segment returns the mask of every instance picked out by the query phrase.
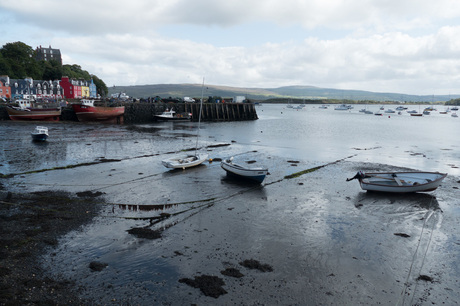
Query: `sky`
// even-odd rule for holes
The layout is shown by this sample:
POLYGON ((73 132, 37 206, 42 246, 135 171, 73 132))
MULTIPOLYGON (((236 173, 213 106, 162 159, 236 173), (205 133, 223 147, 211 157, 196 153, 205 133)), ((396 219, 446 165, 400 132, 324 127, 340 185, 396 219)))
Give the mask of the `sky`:
POLYGON ((202 83, 249 88, 269 88, 297 85, 422 95, 439 95, 460 94, 460 0, 233 0, 229 1, 209 0, 39 0, 1 0, 0 5, 0 45, 20 41, 34 48, 40 46, 61 49, 63 64, 76 64, 100 78, 109 86, 124 86, 128 85, 202 83))

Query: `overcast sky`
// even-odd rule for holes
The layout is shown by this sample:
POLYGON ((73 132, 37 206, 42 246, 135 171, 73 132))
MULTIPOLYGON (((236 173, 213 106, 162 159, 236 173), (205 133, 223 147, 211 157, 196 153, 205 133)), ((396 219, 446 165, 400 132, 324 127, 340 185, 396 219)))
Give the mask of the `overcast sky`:
POLYGON ((20 41, 34 48, 41 46, 61 49, 63 64, 76 64, 102 79, 108 86, 177 83, 201 83, 204 77, 207 84, 243 87, 277 87, 291 85, 305 85, 341 89, 352 89, 425 95, 460 94, 460 0, 187 0, 1 0, 0 5, 0 45, 20 41))

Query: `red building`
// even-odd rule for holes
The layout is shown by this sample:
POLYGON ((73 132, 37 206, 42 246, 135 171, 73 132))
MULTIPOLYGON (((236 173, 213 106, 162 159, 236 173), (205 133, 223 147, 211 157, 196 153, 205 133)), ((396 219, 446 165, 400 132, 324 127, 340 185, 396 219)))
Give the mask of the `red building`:
POLYGON ((11 98, 11 89, 9 83, 9 78, 7 79, 2 79, 4 78, 0 79, 0 98, 11 98))
POLYGON ((82 96, 81 86, 78 85, 78 81, 72 79, 68 79, 70 78, 66 76, 63 76, 60 83, 61 88, 63 89, 65 98, 70 99, 81 98, 82 96))

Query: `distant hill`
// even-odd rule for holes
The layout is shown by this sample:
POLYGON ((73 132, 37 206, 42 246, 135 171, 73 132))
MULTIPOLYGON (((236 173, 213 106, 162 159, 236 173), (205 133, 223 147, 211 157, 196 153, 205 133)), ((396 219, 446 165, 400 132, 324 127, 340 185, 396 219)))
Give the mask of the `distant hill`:
MULTIPOLYGON (((225 98, 229 98, 237 96, 245 96, 252 100, 264 100, 281 98, 304 99, 318 99, 331 100, 331 99, 363 101, 386 101, 409 102, 445 102, 453 99, 460 98, 460 95, 411 95, 395 93, 384 93, 356 90, 345 90, 326 88, 322 88, 311 86, 289 86, 274 88, 243 88, 226 86, 210 85, 205 85, 203 92, 203 97, 214 96, 219 96, 225 98)), ((131 97, 138 98, 144 98, 158 96, 163 98, 176 97, 182 98, 186 96, 196 98, 201 98, 202 84, 156 84, 154 85, 114 86, 109 88, 109 95, 120 92, 124 92, 131 97)))

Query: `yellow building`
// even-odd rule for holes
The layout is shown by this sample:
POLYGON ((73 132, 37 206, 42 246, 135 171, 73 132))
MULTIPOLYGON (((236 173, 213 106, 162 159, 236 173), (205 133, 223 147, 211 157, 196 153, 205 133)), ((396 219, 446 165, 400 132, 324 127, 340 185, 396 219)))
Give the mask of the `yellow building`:
POLYGON ((83 85, 82 84, 81 89, 82 98, 88 98, 90 97, 90 93, 89 86, 83 85))

